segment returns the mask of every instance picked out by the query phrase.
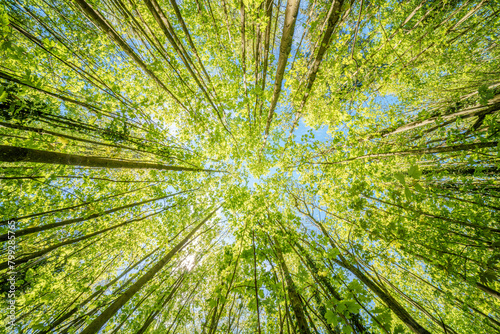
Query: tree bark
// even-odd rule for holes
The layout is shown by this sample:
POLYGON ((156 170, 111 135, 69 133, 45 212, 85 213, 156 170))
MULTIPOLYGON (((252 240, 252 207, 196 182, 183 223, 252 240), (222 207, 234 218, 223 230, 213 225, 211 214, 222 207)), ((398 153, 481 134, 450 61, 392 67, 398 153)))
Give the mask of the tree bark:
POLYGON ((107 34, 111 40, 115 42, 118 46, 124 50, 126 54, 130 56, 141 69, 149 76, 179 104, 184 109, 189 112, 189 111, 182 103, 159 79, 147 66, 126 42, 122 38, 106 21, 98 11, 93 8, 84 0, 72 0, 78 4, 78 5, 87 16, 96 26, 107 34))
POLYGON ((41 163, 63 165, 103 168, 147 169, 151 169, 175 171, 202 171, 213 172, 213 170, 198 169, 194 168, 177 166, 172 166, 155 163, 136 161, 124 161, 92 156, 86 156, 63 153, 11 146, 4 145, 0 145, 0 161, 7 162, 22 162, 41 163))
MULTIPOLYGON (((86 217, 82 217, 66 220, 60 222, 44 225, 39 225, 35 227, 27 228, 22 230, 16 231, 16 237, 27 235, 55 228, 85 221, 96 218, 102 217, 109 214, 122 210, 137 206, 142 205, 163 199, 179 194, 184 192, 179 192, 179 193, 163 196, 151 199, 133 203, 123 206, 107 210, 101 213, 96 213, 86 217)), ((8 239, 8 233, 6 234, 0 235, 0 242, 7 241, 8 239)))
POLYGON ((269 133, 270 126, 281 90, 285 70, 293 41, 294 30, 300 4, 300 0, 288 0, 285 12, 285 18, 282 39, 281 37, 280 52, 277 67, 275 82, 272 100, 268 114, 265 132, 266 138, 269 133))
MULTIPOLYGON (((420 325, 408 312, 405 308, 401 306, 397 300, 383 290, 359 269, 350 263, 341 255, 339 255, 340 260, 336 259, 332 260, 340 266, 348 270, 353 274, 381 299, 402 322, 413 332, 417 334, 430 334, 430 332, 420 325)), ((323 225, 318 221, 309 215, 309 216, 327 238, 332 248, 338 249, 323 225)))
POLYGON ((277 258, 283 270, 285 276, 285 280, 287 285, 287 289, 291 304, 293 310, 296 318, 300 333, 305 334, 311 334, 303 309, 303 305, 294 283, 292 279, 289 271, 283 256, 278 240, 274 237, 273 239, 277 258))
POLYGON ((204 219, 179 243, 170 251, 154 266, 149 270, 121 295, 105 310, 84 329, 80 334, 92 334, 96 333, 106 324, 108 320, 116 314, 121 308, 126 303, 147 283, 154 278, 154 277, 179 251, 183 249, 186 244, 198 230, 200 228, 214 215, 218 208, 216 208, 204 219))
POLYGON ((352 161, 368 158, 375 158, 395 156, 419 155, 426 154, 444 153, 451 152, 466 151, 470 151, 476 149, 495 147, 498 145, 498 142, 478 142, 480 143, 463 144, 451 146, 437 147, 421 149, 412 150, 381 153, 368 154, 352 158, 346 159, 341 161, 320 163, 318 164, 330 165, 339 164, 352 161))
POLYGON ((56 328, 80 309, 90 301, 107 290, 107 288, 111 286, 115 283, 121 278, 129 273, 129 272, 140 264, 158 250, 158 248, 156 248, 134 264, 130 266, 114 279, 108 283, 101 289, 96 291, 90 296, 83 301, 76 307, 75 307, 63 315, 56 319, 50 326, 50 328, 40 334, 46 334, 56 328))

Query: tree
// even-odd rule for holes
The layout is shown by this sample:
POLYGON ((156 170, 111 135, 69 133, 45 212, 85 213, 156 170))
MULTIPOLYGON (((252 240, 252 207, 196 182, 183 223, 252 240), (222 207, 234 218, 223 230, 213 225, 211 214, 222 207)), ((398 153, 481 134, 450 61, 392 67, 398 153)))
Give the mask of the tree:
POLYGON ((499 13, 493 1, 434 1, 202 0, 89 1, 24 0, 0 2, 0 214, 0 261, 2 324, 11 333, 357 333, 500 333, 499 118, 500 97, 498 32, 500 27, 499 13))

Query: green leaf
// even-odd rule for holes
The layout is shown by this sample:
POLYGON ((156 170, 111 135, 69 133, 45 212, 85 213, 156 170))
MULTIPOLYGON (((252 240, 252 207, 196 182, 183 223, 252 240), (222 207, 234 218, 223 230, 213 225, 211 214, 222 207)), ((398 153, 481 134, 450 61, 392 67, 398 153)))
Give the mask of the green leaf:
POLYGON ((337 315, 330 310, 328 310, 325 315, 325 317, 328 323, 334 326, 334 327, 337 326, 338 322, 338 320, 337 315))
POLYGON ((2 24, 2 26, 8 26, 10 21, 9 20, 8 14, 5 12, 0 15, 0 16, 2 24))
POLYGON ((405 331, 405 327, 401 324, 397 324, 394 329, 393 334, 403 334, 405 331))
POLYGON ((361 308, 361 306, 355 301, 347 301, 346 304, 348 311, 352 313, 358 313, 361 308))
POLYGON ((352 328, 350 326, 346 325, 344 327, 343 325, 342 332, 342 333, 347 334, 351 334, 352 332, 352 328))
POLYGON ((344 313, 347 309, 347 305, 346 307, 345 301, 341 301, 337 306, 336 312, 337 311, 339 313, 344 313))
POLYGON ((489 100, 493 98, 495 95, 493 90, 488 88, 488 85, 485 84, 478 88, 479 99, 479 103, 482 105, 487 105, 489 100))
POLYGON ((407 186, 405 186, 405 195, 408 201, 411 201, 413 196, 413 194, 407 186))
POLYGON ((483 284, 487 284, 496 280, 496 274, 493 270, 489 269, 479 275, 480 279, 480 280, 483 284))
POLYGON ((327 257, 330 259, 335 259, 340 253, 340 251, 336 248, 330 248, 327 253, 327 257))
POLYGON ((421 177, 422 173, 419 169, 418 165, 414 165, 410 167, 408 173, 409 176, 415 179, 419 179, 421 177))
POLYGON ((403 174, 399 172, 396 172, 394 176, 401 184, 405 185, 405 178, 403 174))
POLYGON ((424 189, 419 183, 415 183, 414 186, 417 191, 422 193, 426 191, 424 189))

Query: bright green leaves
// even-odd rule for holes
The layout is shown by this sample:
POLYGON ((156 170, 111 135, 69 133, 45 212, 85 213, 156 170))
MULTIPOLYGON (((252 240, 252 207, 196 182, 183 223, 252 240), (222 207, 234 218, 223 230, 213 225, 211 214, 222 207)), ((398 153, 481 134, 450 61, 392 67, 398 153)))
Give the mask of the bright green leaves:
MULTIPOLYGON (((418 165, 411 165, 407 171, 407 175, 413 179, 417 180, 418 179, 422 176, 422 172, 419 168, 418 165)), ((404 173, 400 172, 396 172, 393 177, 403 185, 406 185, 406 178, 404 173)))
MULTIPOLYGON (((418 165, 411 165, 408 171, 408 175, 413 179, 411 183, 414 188, 418 191, 422 193, 424 190, 421 185, 417 182, 421 177, 423 172, 419 169, 418 165)), ((405 186, 405 195, 408 200, 412 199, 414 195, 406 185, 405 186)))
POLYGON ((496 281, 498 275, 493 269, 489 269, 479 274, 479 279, 481 283, 486 284, 496 281))
POLYGON ((483 85, 479 87, 478 91, 479 99, 479 103, 482 105, 487 105, 489 100, 493 98, 495 95, 495 91, 494 89, 490 89, 489 90, 488 85, 483 85))
POLYGON ((337 312, 339 312, 343 314, 348 318, 350 317, 350 313, 357 314, 361 308, 361 307, 356 301, 352 300, 342 300, 337 303, 337 312))
POLYGON ((392 313, 389 308, 381 307, 380 306, 373 309, 372 313, 376 314, 375 318, 386 328, 390 328, 391 327, 392 317, 392 313))
POLYGON ((325 315, 325 317, 328 323, 334 326, 337 326, 339 320, 336 314, 330 310, 328 310, 325 315))
POLYGON ((353 280, 348 284, 350 291, 356 295, 361 294, 365 292, 363 287, 359 282, 357 279, 353 280))
POLYGON ((405 327, 401 324, 397 324, 394 329, 393 334, 404 334, 405 332, 405 327))
POLYGON ((414 198, 414 195, 408 186, 413 186, 416 190, 420 192, 425 192, 421 185, 417 181, 422 177, 422 172, 418 166, 419 165, 411 165, 408 170, 406 174, 411 178, 409 180, 405 174, 406 173, 398 172, 394 173, 394 177, 404 188, 404 194, 407 200, 410 201, 414 198))
MULTIPOLYGON (((29 68, 27 69, 26 69, 22 79, 22 81, 30 86, 36 87, 37 88, 42 88, 43 78, 39 78, 36 73, 33 73, 29 68)), ((23 52, 21 49, 19 52, 23 52)))
POLYGON ((405 186, 404 190, 405 196, 408 201, 411 201, 413 196, 413 194, 410 189, 406 186, 405 186))
POLYGON ((350 189, 349 188, 349 193, 353 196, 355 196, 362 193, 367 189, 368 185, 369 184, 365 181, 361 180, 355 180, 352 185, 350 189))
POLYGON ((405 177, 403 173, 398 172, 396 173, 395 173, 394 177, 403 185, 405 185, 406 184, 405 179, 405 177))
POLYGON ((5 43, 4 39, 10 34, 11 28, 9 25, 10 22, 8 14, 5 10, 4 6, 0 3, 0 45, 2 45, 1 49, 2 48, 4 43, 5 43))
MULTIPOLYGON (((382 288, 387 288, 416 321, 426 326, 433 320, 417 310, 383 278, 422 305, 440 305, 430 313, 461 333, 481 333, 483 323, 470 321, 483 316, 454 308, 455 296, 491 315, 499 312, 476 287, 477 282, 497 289, 496 235, 468 225, 494 226, 498 204, 497 175, 493 158, 498 149, 421 154, 414 151, 446 147, 455 144, 498 140, 497 112, 482 119, 471 109, 490 101, 494 93, 489 87, 498 68, 498 48, 493 45, 498 23, 488 6, 481 6, 458 28, 446 31, 477 4, 449 2, 420 5, 421 1, 363 3, 344 4, 342 11, 353 10, 338 23, 305 107, 299 110, 303 95, 301 78, 311 69, 312 46, 319 40, 329 7, 323 2, 305 3, 299 18, 305 33, 302 46, 294 45, 293 66, 286 67, 284 91, 264 155, 260 155, 263 123, 258 100, 265 115, 272 89, 282 27, 282 10, 269 22, 261 1, 246 1, 247 71, 248 98, 244 97, 239 4, 235 2, 176 1, 210 79, 206 77, 169 1, 158 0, 197 76, 221 110, 235 138, 228 135, 192 76, 143 3, 91 2, 150 68, 190 111, 185 110, 137 67, 106 34, 94 28, 77 7, 54 8, 45 1, 30 0, 25 5, 34 10, 30 16, 16 2, 10 15, 43 44, 43 48, 11 27, 5 10, 0 11, 2 66, 26 84, 51 91, 52 95, 28 88, 17 95, 26 102, 50 102, 54 107, 43 122, 27 113, 4 121, 29 121, 39 128, 81 138, 83 142, 44 133, 2 129, 2 140, 30 147, 75 153, 81 152, 120 159, 137 159, 208 166, 228 173, 194 176, 163 173, 13 164, 2 170, 2 195, 13 200, 1 210, 7 216, 32 214, 93 200, 92 204, 71 212, 57 212, 28 221, 35 226, 89 214, 162 194, 169 188, 197 188, 196 194, 187 194, 174 211, 165 213, 160 219, 134 223, 122 231, 54 253, 38 267, 28 270, 24 281, 34 287, 22 296, 26 302, 23 326, 32 328, 55 320, 34 306, 48 302, 56 315, 102 288, 91 282, 108 282, 129 263, 115 263, 112 256, 129 260, 150 246, 168 248, 189 223, 186 218, 200 213, 213 202, 224 201, 220 224, 211 225, 188 249, 189 254, 202 254, 198 269, 188 274, 179 297, 160 309, 158 301, 180 271, 178 264, 166 270, 154 285, 141 292, 106 326, 111 331, 123 323, 120 331, 134 334, 153 310, 162 312, 154 317, 157 331, 177 331, 162 326, 176 324, 186 332, 202 332, 196 324, 213 327, 209 332, 236 332, 235 327, 256 329, 258 299, 264 333, 280 333, 287 294, 280 267, 268 237, 279 239, 294 285, 311 308, 344 333, 350 333, 352 321, 358 318, 373 334, 380 331, 357 301, 367 308, 388 332, 403 333, 384 306, 380 306, 368 289, 338 265, 342 260, 376 278, 382 288), (328 124, 330 137, 311 130, 285 148, 283 144, 297 112, 315 129, 328 124), (262 78, 266 23, 271 22, 269 59, 266 85, 254 84, 262 78), (330 283, 343 299, 327 301, 314 278, 330 283), (151 189, 99 203, 96 199, 109 194, 117 195, 146 185, 151 189), (315 270, 310 270, 294 246, 301 244, 310 251, 315 270), (431 293, 424 279, 443 288, 450 303, 431 293), (336 246, 316 229, 306 212, 322 223, 336 246), (365 155, 363 159, 332 165, 333 161, 365 155), (181 309, 192 287, 196 290, 185 308, 181 309), (251 232, 255 232, 255 266, 251 232), (459 111, 463 117, 455 120, 451 116, 459 111)), ((102 219, 22 240, 25 245, 46 245, 91 233, 108 226, 112 221, 140 215, 153 208, 149 206, 102 219)), ((67 322, 110 302, 121 290, 110 289, 67 322)), ((11 99, 2 88, 0 104, 11 99)), ((324 325, 313 317, 315 324, 323 331, 324 325)))
POLYGON ((4 90, 4 86, 0 86, 0 103, 2 103, 6 101, 8 96, 8 93, 4 90))
POLYGON ((346 322, 346 320, 351 319, 353 314, 357 314, 361 307, 353 300, 348 300, 344 299, 339 301, 334 298, 327 302, 327 305, 329 308, 325 314, 325 317, 328 323, 334 327, 336 327, 342 323, 342 333, 352 333, 351 325, 346 322))
POLYGON ((413 184, 413 185, 417 191, 421 192, 421 193, 425 192, 424 188, 418 183, 417 182, 413 184))
POLYGON ((207 303, 209 307, 210 308, 214 308, 217 304, 217 300, 213 298, 209 298, 207 301, 207 303))
POLYGON ((408 175, 413 178, 415 179, 419 179, 421 177, 422 173, 418 166, 419 165, 413 165, 409 168, 408 173, 408 175))
POLYGON ((335 259, 339 254, 340 256, 340 251, 336 248, 329 248, 326 254, 327 258, 331 259, 335 259))

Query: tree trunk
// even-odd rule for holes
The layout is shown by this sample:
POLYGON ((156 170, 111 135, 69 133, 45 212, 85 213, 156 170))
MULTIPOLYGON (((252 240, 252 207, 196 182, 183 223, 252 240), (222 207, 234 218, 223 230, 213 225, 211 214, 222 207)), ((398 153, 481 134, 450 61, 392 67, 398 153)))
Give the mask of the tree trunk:
POLYGON ((74 0, 79 6, 90 20, 94 24, 100 29, 106 33, 110 39, 116 43, 122 50, 134 60, 136 64, 160 86, 171 97, 184 109, 189 112, 189 110, 182 103, 148 67, 133 50, 122 38, 106 21, 100 13, 93 8, 84 0, 74 0))
MULTIPOLYGON (((155 212, 155 213, 139 218, 128 220, 124 222, 104 229, 81 237, 64 241, 48 247, 39 251, 31 253, 21 258, 15 260, 16 267, 17 266, 30 260, 35 258, 40 257, 54 250, 64 246, 72 244, 91 238, 95 236, 117 228, 134 222, 143 220, 159 213, 160 212, 155 212)), ((9 265, 10 260, 5 262, 0 263, 0 270, 6 269, 9 265)))
POLYGON ((257 319, 258 321, 258 333, 261 334, 260 315, 259 304, 259 300, 257 280, 256 258, 256 254, 255 241, 254 231, 252 231, 252 237, 253 255, 254 275, 254 285, 256 300, 257 319))
MULTIPOLYGON (((315 279, 325 287, 328 292, 332 296, 339 301, 343 299, 340 294, 336 291, 327 278, 318 274, 318 269, 316 265, 309 254, 304 247, 297 242, 295 245, 301 251, 304 256, 306 260, 305 264, 313 275, 315 279)), ((368 333, 368 330, 364 326, 361 321, 359 314, 350 313, 350 318, 353 325, 360 333, 368 333)))
POLYGON ((269 134, 270 125, 272 121, 274 113, 281 90, 285 70, 287 62, 291 49, 293 39, 295 24, 300 4, 300 0, 288 0, 285 12, 285 17, 284 21, 283 34, 281 39, 280 50, 276 73, 275 82, 272 100, 268 114, 265 132, 266 136, 269 134))
MULTIPOLYGON (((348 270, 353 274, 381 299, 402 322, 413 332, 417 334, 430 334, 430 332, 420 325, 408 312, 405 308, 401 306, 397 300, 383 290, 359 269, 350 263, 340 254, 340 260, 334 259, 334 262, 348 270)), ((321 223, 309 215, 317 226, 321 229, 322 233, 326 236, 332 248, 338 249, 331 239, 329 234, 321 223)))
POLYGON ((161 305, 158 309, 154 308, 153 307, 153 312, 147 317, 145 322, 141 328, 135 333, 138 334, 143 334, 148 328, 151 324, 155 318, 172 298, 178 290, 179 287, 186 277, 184 272, 182 275, 176 283, 172 286, 172 290, 170 292, 166 297, 161 303, 161 305))
MULTIPOLYGON (((131 193, 150 187, 150 185, 147 186, 114 195, 112 195, 101 197, 93 201, 89 201, 79 204, 63 208, 46 211, 19 217, 10 219, 10 220, 14 220, 17 222, 23 219, 25 219, 44 215, 67 210, 72 210, 82 206, 85 206, 96 202, 105 200, 119 196, 123 196, 127 194, 131 193)), ((5 225, 7 224, 9 220, 2 220, 4 221, 0 221, 0 226, 5 225)))
POLYGON ((26 148, 12 146, 0 145, 0 161, 7 162, 22 162, 41 163, 63 165, 91 167, 102 168, 114 168, 137 169, 151 169, 175 171, 202 171, 213 172, 213 170, 208 170, 177 166, 172 166, 155 163, 135 161, 123 161, 100 157, 90 156, 85 156, 55 152, 26 148))
POLYGON ((90 296, 83 301, 76 307, 75 307, 63 315, 56 319, 50 326, 50 328, 40 334, 46 334, 56 328, 75 313, 81 308, 87 304, 87 303, 99 295, 103 293, 111 286, 124 276, 128 274, 129 272, 140 264, 158 250, 158 248, 156 248, 134 264, 130 266, 114 279, 108 283, 101 289, 96 291, 90 296))
POLYGON ((469 151, 477 149, 493 147, 497 147, 498 142, 481 142, 479 143, 461 144, 452 146, 436 147, 420 149, 412 150, 381 153, 368 154, 352 158, 346 159, 341 161, 320 163, 320 164, 329 165, 339 164, 356 160, 368 158, 374 158, 394 156, 420 155, 427 154, 442 153, 464 151, 469 151))
POLYGON ((460 111, 449 114, 431 117, 427 119, 419 121, 412 122, 401 126, 397 128, 392 130, 388 129, 380 131, 379 134, 383 137, 385 137, 402 132, 407 131, 433 123, 439 120, 444 121, 460 117, 465 118, 476 116, 483 117, 488 114, 494 113, 499 109, 500 105, 499 103, 495 103, 488 107, 476 106, 460 111))
MULTIPOLYGON (((139 202, 132 203, 127 205, 107 210, 101 213, 96 213, 86 217, 81 217, 73 219, 65 220, 60 222, 44 225, 39 225, 35 227, 27 228, 22 230, 16 231, 16 237, 27 235, 55 228, 85 221, 96 218, 102 217, 109 214, 122 210, 141 205, 164 199, 183 192, 179 192, 179 193, 163 196, 139 202)), ((0 235, 0 242, 7 241, 8 239, 8 233, 6 234, 0 235)))
POLYGON ((200 228, 214 215, 218 208, 216 208, 204 219, 179 243, 169 252, 154 266, 140 278, 119 297, 105 310, 84 329, 80 334, 93 334, 98 332, 107 322, 113 316, 147 283, 154 278, 154 277, 179 251, 183 249, 186 244, 198 230, 200 228))
POLYGON ((287 289, 291 304, 293 310, 296 318, 300 333, 305 334, 311 334, 304 312, 302 302, 294 284, 287 266, 281 251, 281 248, 279 244, 277 239, 274 237, 273 239, 276 252, 277 258, 283 270, 285 276, 285 280, 287 285, 287 289))

